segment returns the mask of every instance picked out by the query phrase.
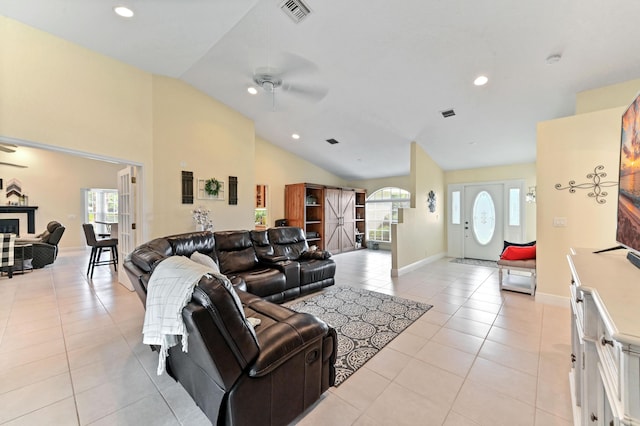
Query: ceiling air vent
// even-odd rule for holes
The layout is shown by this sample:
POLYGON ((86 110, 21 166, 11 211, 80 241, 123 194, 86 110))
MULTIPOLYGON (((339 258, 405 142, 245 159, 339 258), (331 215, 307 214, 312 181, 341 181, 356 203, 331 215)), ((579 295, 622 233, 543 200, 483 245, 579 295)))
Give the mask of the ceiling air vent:
POLYGON ((280 5, 281 9, 296 23, 298 23, 303 20, 306 16, 310 14, 311 12, 310 8, 304 3, 300 0, 284 0, 280 5))
POLYGON ((330 144, 334 145, 340 143, 335 139, 332 138, 330 139, 325 140, 330 144))
POLYGON ((451 117, 456 115, 454 110, 453 109, 450 109, 446 110, 440 111, 443 117, 446 118, 451 117))

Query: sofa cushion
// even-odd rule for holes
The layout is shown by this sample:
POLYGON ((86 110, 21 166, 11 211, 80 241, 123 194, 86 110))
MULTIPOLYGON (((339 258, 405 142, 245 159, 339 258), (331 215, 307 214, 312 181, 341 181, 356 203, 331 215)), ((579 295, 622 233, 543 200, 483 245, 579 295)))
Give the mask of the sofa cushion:
POLYGON ((215 233, 215 249, 221 272, 225 275, 242 271, 253 270, 258 264, 258 262, 249 231, 220 231, 215 233))
POLYGON ((202 232, 197 232, 175 235, 166 237, 167 242, 170 244, 173 255, 180 255, 190 257, 194 252, 198 251, 202 253, 212 253, 215 245, 215 240, 213 234, 209 231, 200 231, 202 232))
POLYGON ((249 270, 253 269, 258 263, 253 246, 242 250, 225 252, 218 252, 218 259, 220 263, 220 270, 225 275, 249 270))
POLYGON ((253 270, 239 272, 238 276, 242 278, 246 283, 247 291, 257 296, 264 297, 282 294, 286 289, 286 279, 284 274, 276 269, 264 268, 251 269, 253 270))
POLYGON ((221 273, 217 264, 213 259, 213 258, 205 254, 195 251, 190 257, 191 260, 202 265, 210 268, 217 273, 221 273))
POLYGON ((312 259, 314 260, 300 261, 300 285, 303 286, 306 284, 317 282, 329 278, 333 278, 335 274, 336 266, 334 261, 329 259, 328 260, 324 260, 312 259))
POLYGON ((254 231, 256 230, 250 232, 252 242, 258 258, 262 258, 269 257, 274 255, 274 250, 268 238, 268 234, 266 230, 260 231, 254 231))
POLYGON ((309 249, 304 232, 301 228, 295 227, 277 227, 268 229, 268 238, 274 249, 274 256, 284 256, 289 260, 298 260, 301 254, 309 249))
POLYGON ((157 238, 140 246, 133 251, 130 256, 130 259, 132 263, 146 273, 151 272, 160 261, 173 254, 171 246, 165 238, 157 238))

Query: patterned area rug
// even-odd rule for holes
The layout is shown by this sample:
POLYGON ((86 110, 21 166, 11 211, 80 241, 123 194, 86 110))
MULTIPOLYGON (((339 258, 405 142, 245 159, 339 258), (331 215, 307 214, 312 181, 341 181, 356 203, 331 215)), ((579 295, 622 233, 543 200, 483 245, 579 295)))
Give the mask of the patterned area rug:
POLYGON ((470 265, 481 266, 492 267, 497 268, 497 264, 496 261, 485 260, 468 258, 455 258, 450 261, 450 262, 455 263, 466 264, 470 265))
POLYGON ((338 347, 336 363, 336 387, 363 365, 394 338, 433 306, 426 304, 367 290, 348 287, 331 287, 320 294, 299 302, 295 302, 288 307, 294 310, 312 314, 322 319, 336 329, 338 337, 338 347))

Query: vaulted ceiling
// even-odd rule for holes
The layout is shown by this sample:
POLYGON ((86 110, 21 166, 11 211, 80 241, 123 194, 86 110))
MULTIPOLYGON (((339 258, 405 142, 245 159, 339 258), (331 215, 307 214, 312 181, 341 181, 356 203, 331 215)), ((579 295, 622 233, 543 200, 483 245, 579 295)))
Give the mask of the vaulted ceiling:
POLYGON ((304 0, 312 12, 297 24, 281 10, 282 0, 0 0, 1 14, 148 71, 180 79, 254 120, 257 135, 348 180, 408 174, 409 170, 409 144, 415 140, 445 171, 536 161, 536 122, 573 114, 576 92, 640 77, 640 52, 635 45, 640 7, 638 0, 540 0, 527 2, 450 0, 350 1, 304 0), (254 96, 246 92, 257 74, 267 74, 266 82, 254 96), (136 14, 126 20, 112 13, 115 5, 128 5, 136 14), (473 81, 479 74, 489 77, 486 86, 474 86, 473 81), (454 109, 453 117, 444 118, 441 111, 454 109), (332 138, 340 143, 331 145, 325 141, 332 138), (271 82, 279 86, 268 92, 271 82))

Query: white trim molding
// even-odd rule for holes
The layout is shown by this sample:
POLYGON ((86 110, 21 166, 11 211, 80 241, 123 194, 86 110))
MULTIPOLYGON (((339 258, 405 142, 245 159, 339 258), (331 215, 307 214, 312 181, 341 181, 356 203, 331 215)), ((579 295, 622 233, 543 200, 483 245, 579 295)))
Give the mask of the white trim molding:
POLYGON ((444 252, 440 253, 428 257, 398 269, 393 267, 391 270, 391 277, 398 277, 415 270, 425 265, 446 257, 444 252))

